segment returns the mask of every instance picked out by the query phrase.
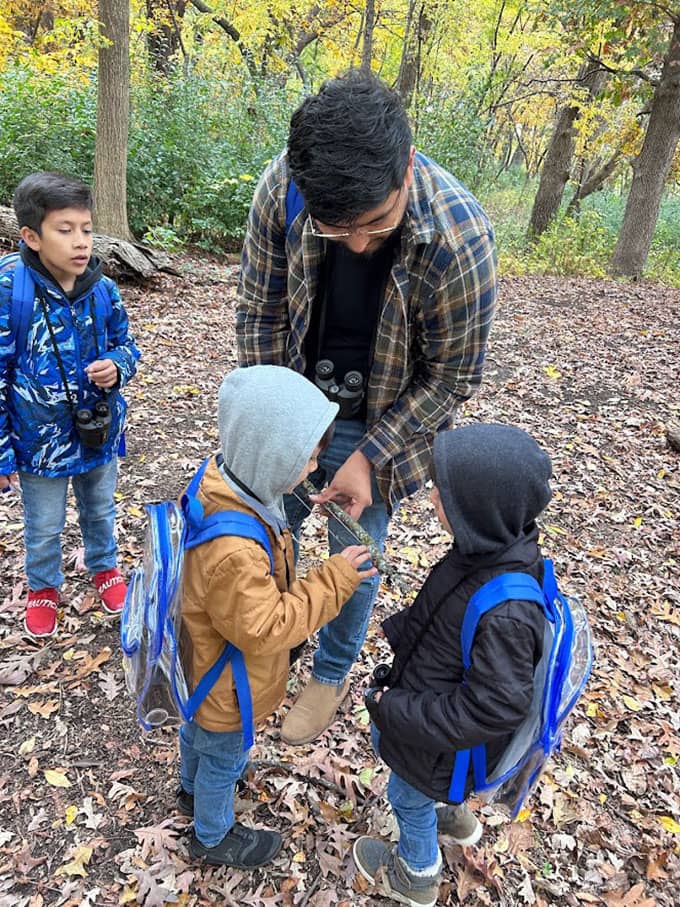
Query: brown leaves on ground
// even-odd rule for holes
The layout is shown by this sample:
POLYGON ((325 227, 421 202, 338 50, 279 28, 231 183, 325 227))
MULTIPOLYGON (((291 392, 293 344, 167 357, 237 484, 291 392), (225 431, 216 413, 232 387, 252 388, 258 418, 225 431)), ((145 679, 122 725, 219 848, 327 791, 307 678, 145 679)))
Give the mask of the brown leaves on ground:
MULTIPOLYGON (((678 423, 678 293, 650 285, 547 278, 503 280, 499 312, 490 342, 483 391, 466 407, 464 419, 511 422, 531 431, 553 456, 554 497, 542 525, 545 552, 554 558, 564 590, 583 597, 598 645, 593 677, 568 727, 565 743, 518 821, 509 825, 497 808, 477 805, 486 832, 478 846, 463 850, 442 838, 445 869, 440 904, 666 906, 678 903, 680 810, 677 780, 680 734, 677 695, 680 584, 678 578, 678 453, 666 443, 666 426, 678 423)), ((141 733, 124 686, 116 620, 104 614, 84 572, 75 509, 70 506, 64 538, 66 575, 57 636, 40 646, 23 637, 22 512, 17 496, 3 494, 0 506, 2 565, 0 608, 0 907, 111 907, 124 904, 241 907, 369 907, 383 903, 355 873, 350 854, 353 841, 366 831, 390 838, 394 830, 384 802, 385 768, 371 755, 362 692, 373 665, 387 657, 386 642, 377 634, 380 618, 408 603, 448 543, 423 493, 407 502, 391 526, 387 555, 394 576, 381 587, 379 603, 354 679, 351 706, 317 744, 293 750, 279 742, 277 715, 259 732, 254 756, 259 766, 237 803, 243 822, 279 828, 285 846, 271 867, 251 874, 199 866, 187 857, 188 821, 174 809, 178 757, 174 732, 141 733)), ((216 443, 215 407, 218 382, 236 363, 234 332, 235 268, 187 256, 179 261, 183 277, 163 277, 151 288, 122 287, 143 358, 139 375, 129 388, 128 458, 122 463, 117 497, 119 542, 123 568, 128 571, 140 562, 146 502, 174 497, 216 443)), ((304 565, 322 552, 323 520, 314 515, 303 534, 304 565)), ((291 697, 309 671, 309 654, 291 679, 291 697)))

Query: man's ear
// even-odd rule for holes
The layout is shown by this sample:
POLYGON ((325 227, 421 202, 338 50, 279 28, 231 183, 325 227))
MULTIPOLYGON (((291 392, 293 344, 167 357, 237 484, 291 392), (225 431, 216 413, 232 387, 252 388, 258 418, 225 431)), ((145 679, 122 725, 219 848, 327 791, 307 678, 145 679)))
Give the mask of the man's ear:
POLYGON ((40 250, 41 242, 40 235, 28 226, 23 226, 20 230, 20 235, 28 247, 37 252, 40 250))
POLYGON ((413 182, 414 164, 414 159, 416 150, 414 145, 410 147, 409 159, 405 176, 405 183, 407 188, 410 188, 413 182))

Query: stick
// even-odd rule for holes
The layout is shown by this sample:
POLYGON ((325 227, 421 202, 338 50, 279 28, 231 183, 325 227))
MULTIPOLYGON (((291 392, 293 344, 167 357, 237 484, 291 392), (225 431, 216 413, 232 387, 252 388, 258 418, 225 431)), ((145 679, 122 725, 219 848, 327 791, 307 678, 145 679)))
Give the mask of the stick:
MULTIPOLYGON (((369 535, 363 527, 333 501, 327 501, 322 506, 339 522, 354 535, 359 542, 368 548, 372 562, 381 574, 385 574, 389 572, 384 558, 373 538, 369 535)), ((307 495, 317 495, 319 492, 309 480, 305 479, 302 486, 307 495)))

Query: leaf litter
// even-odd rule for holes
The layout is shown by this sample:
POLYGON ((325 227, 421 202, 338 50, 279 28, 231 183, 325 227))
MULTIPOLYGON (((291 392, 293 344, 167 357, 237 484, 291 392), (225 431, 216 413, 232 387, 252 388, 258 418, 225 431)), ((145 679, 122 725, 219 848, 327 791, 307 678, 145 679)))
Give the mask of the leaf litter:
MULTIPOLYGON (((680 740, 677 688, 680 623, 678 454, 665 444, 665 428, 678 420, 679 293, 653 284, 534 277, 503 279, 482 391, 463 409, 462 421, 505 421, 529 430, 553 457, 554 497, 541 527, 545 552, 554 559, 565 590, 584 599, 598 646, 592 678, 567 730, 564 745, 517 821, 511 824, 494 805, 474 804, 486 830, 478 847, 462 849, 443 836, 444 873, 440 904, 670 907, 680 900, 678 765, 680 740)), ((0 590, 0 907, 155 905, 253 905, 257 907, 377 907, 386 901, 373 897, 351 863, 351 844, 361 833, 395 836, 384 795, 387 771, 372 755, 362 694, 374 665, 389 655, 378 631, 380 619, 409 603, 448 543, 424 491, 405 503, 392 522, 386 555, 392 574, 384 580, 365 646, 354 671, 351 705, 319 741, 303 748, 287 748, 278 738, 280 714, 266 721, 256 739, 254 771, 236 805, 245 822, 279 828, 285 845, 272 866, 250 873, 198 865, 187 856, 189 821, 176 812, 177 735, 166 728, 144 735, 124 687, 117 623, 100 608, 83 570, 82 547, 72 503, 64 534, 65 577, 57 636, 40 646, 21 635, 24 597, 21 504, 14 494, 0 500, 2 572, 0 590)), ((178 495, 202 459, 217 447, 216 396, 222 376, 235 366, 235 265, 187 255, 175 258, 181 275, 165 275, 146 287, 121 287, 143 358, 138 376, 129 387, 128 457, 122 462, 117 496, 117 529, 122 568, 128 573, 141 559, 145 503, 178 495)), ((315 512, 304 530, 301 570, 322 556, 324 522, 315 512)), ((310 649, 292 672, 286 708, 310 670, 310 649)))

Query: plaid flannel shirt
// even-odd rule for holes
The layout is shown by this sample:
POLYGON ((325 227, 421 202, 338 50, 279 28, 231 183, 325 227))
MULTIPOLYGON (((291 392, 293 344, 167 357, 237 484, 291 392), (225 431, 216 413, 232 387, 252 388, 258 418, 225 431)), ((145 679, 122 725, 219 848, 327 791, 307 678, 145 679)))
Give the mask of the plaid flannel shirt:
MULTIPOLYGON (((453 426, 456 407, 471 396, 481 383, 486 343, 494 311, 496 294, 496 255, 492 227, 477 200, 444 169, 417 153, 401 240, 386 287, 376 332, 373 359, 367 387, 367 432, 359 448, 372 463, 383 498, 392 509, 400 499, 417 491, 428 478, 434 433, 453 426)), ((304 341, 319 286, 320 268, 325 252, 325 241, 314 236, 306 209, 299 212, 286 231, 286 198, 290 177, 285 151, 269 164, 256 187, 241 258, 236 328, 239 365, 277 364, 305 373, 304 341)))

